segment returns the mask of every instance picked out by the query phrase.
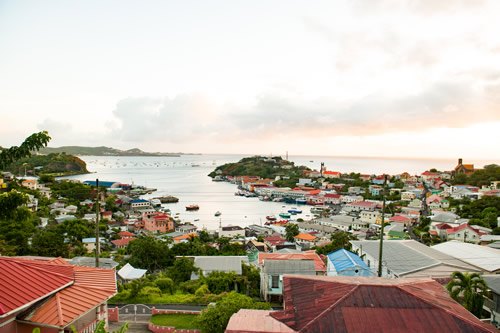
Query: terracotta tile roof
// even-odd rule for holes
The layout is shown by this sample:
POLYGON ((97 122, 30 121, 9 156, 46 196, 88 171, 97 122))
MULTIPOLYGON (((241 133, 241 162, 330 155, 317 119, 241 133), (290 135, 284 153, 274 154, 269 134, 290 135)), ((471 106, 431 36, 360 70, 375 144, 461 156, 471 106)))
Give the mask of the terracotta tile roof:
POLYGON ((315 271, 322 272, 326 271, 326 267, 324 262, 313 250, 312 252, 292 253, 259 253, 258 261, 261 266, 265 260, 314 260, 315 267, 315 271))
POLYGON ((0 317, 10 312, 15 311, 35 301, 48 296, 60 289, 73 283, 72 274, 68 274, 68 271, 62 272, 55 271, 54 268, 64 266, 55 265, 51 264, 46 267, 42 265, 32 265, 26 260, 16 258, 0 257, 0 317))
POLYGON ((487 233, 468 225, 467 223, 464 223, 456 227, 450 228, 446 230, 448 234, 451 234, 462 231, 463 230, 468 229, 474 232, 479 235, 483 235, 487 233))
POLYGON ((28 313, 23 318, 24 320, 46 325, 65 327, 97 306, 106 301, 116 293, 116 275, 114 269, 105 269, 75 266, 71 266, 74 271, 74 284, 53 295, 46 301, 28 313))
POLYGON ((439 283, 431 279, 399 279, 344 277, 297 276, 284 276, 284 310, 270 313, 271 316, 297 331, 304 332, 389 332, 497 332, 493 326, 483 323, 453 300, 439 283))
POLYGON ((317 237, 311 234, 307 233, 300 233, 293 238, 300 240, 308 241, 312 242, 312 241, 316 240, 317 237))
POLYGON ((392 222, 403 223, 410 222, 411 220, 411 219, 405 216, 399 215, 395 215, 388 220, 392 222))
POLYGON ((126 246, 132 241, 136 239, 133 237, 129 237, 127 238, 123 238, 115 240, 112 240, 111 243, 118 247, 122 246, 126 246))
POLYGON ((175 241, 181 241, 186 239, 190 239, 192 237, 197 237, 197 234, 195 233, 188 233, 190 234, 185 234, 177 236, 172 239, 175 241))
POLYGON ((134 237, 135 235, 133 233, 126 231, 122 231, 117 234, 122 238, 129 237, 134 237))

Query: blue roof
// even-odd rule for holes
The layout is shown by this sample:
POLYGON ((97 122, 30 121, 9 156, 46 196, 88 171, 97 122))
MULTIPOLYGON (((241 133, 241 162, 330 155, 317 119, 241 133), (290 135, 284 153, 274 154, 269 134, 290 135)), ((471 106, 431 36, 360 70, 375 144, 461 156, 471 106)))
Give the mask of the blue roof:
MULTIPOLYGON (((344 249, 340 249, 327 255, 328 259, 332 263, 339 275, 343 275, 342 272, 345 271, 349 271, 353 269, 360 271, 361 272, 356 272, 358 276, 371 276, 373 275, 370 269, 362 259, 357 255, 351 252, 344 249)), ((346 275, 351 275, 350 273, 346 275)))
MULTIPOLYGON (((109 188, 113 186, 113 185, 118 183, 120 182, 104 181, 99 181, 99 185, 100 187, 109 188)), ((86 181, 85 181, 82 183, 92 186, 97 186, 96 181, 88 180, 86 181)))
POLYGON ((149 201, 142 199, 135 199, 129 202, 132 203, 138 203, 149 202, 149 201))

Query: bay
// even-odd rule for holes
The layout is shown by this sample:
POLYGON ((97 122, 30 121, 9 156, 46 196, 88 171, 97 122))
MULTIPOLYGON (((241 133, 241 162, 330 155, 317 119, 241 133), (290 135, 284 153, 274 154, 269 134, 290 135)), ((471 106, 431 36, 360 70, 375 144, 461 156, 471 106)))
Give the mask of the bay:
MULTIPOLYGON (((245 226, 264 223, 267 215, 277 215, 294 207, 304 210, 301 214, 295 215, 294 219, 302 217, 306 219, 310 217, 310 206, 268 202, 261 201, 256 198, 248 198, 233 195, 237 189, 235 185, 224 182, 213 182, 208 174, 218 166, 226 163, 235 162, 249 155, 181 155, 181 157, 161 157, 151 156, 145 157, 83 156, 79 157, 87 163, 87 169, 93 173, 89 174, 65 177, 82 181, 88 180, 113 181, 130 184, 135 184, 158 189, 153 194, 142 196, 146 199, 166 195, 172 195, 179 198, 179 203, 162 205, 171 209, 172 215, 177 215, 182 222, 192 222, 200 228, 215 230, 218 226, 235 225, 245 226), (201 208, 197 211, 186 211, 185 206, 197 203, 201 208), (213 216, 218 210, 223 214, 218 217, 213 216)), ((383 173, 398 174, 406 171, 412 174, 418 174, 431 168, 442 170, 452 170, 457 163, 454 159, 413 159, 362 157, 291 156, 288 159, 299 165, 304 165, 318 170, 322 161, 329 171, 358 172, 370 174, 379 174, 383 173)), ((486 164, 498 163, 498 161, 464 161, 464 163, 475 163, 478 168, 486 164)))

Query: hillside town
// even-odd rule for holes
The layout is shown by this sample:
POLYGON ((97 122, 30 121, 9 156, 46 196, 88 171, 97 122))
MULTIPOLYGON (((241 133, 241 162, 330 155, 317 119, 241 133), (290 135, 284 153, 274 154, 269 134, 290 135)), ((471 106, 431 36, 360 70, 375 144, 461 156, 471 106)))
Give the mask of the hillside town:
POLYGON ((267 216, 265 225, 219 225, 218 230, 207 230, 194 223, 183 223, 158 199, 143 199, 142 195, 155 190, 112 181, 69 181, 45 175, 32 177, 3 172, 0 181, 0 271, 0 332, 27 332, 37 328, 44 332, 93 332, 101 327, 115 328, 127 322, 132 333, 142 323, 151 332, 172 332, 176 329, 161 322, 162 317, 187 316, 191 326, 177 326, 177 330, 190 329, 206 332, 366 332, 370 331, 495 332, 500 322, 500 179, 471 177, 500 167, 488 166, 480 170, 460 159, 449 171, 428 170, 419 174, 373 175, 332 171, 322 164, 319 170, 299 169, 300 176, 286 174, 296 166, 282 158, 254 157, 279 172, 274 178, 265 178, 256 174, 230 175, 219 169, 214 172, 213 180, 234 183, 236 194, 267 201, 292 203, 297 207, 277 216, 267 216), (463 279, 474 282, 472 295, 466 300, 460 283, 463 279), (199 308, 168 307, 164 304, 203 305, 199 308), (311 213, 294 219, 297 212, 307 211, 311 213), (284 181, 295 186, 283 188, 284 181))

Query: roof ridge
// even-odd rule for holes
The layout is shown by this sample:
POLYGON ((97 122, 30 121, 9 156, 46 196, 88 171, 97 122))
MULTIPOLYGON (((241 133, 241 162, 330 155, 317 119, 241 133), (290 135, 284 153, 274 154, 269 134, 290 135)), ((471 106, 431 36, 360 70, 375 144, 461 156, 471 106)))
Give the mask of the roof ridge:
POLYGON ((62 310, 61 301, 59 292, 58 291, 55 295, 55 299, 57 308, 57 313, 59 325, 61 326, 64 324, 62 310))
MULTIPOLYGON (((399 285, 395 285, 395 288, 396 287, 405 293, 409 294, 412 296, 417 298, 423 302, 430 305, 438 308, 450 314, 455 317, 457 317, 466 321, 469 323, 475 325, 473 326, 484 328, 484 327, 473 321, 448 309, 440 305, 440 303, 434 302, 429 301, 423 298, 419 295, 412 292, 408 290, 402 289, 399 285)), ((413 285, 418 284, 429 283, 427 282, 418 282, 413 284, 413 285)))
POLYGON ((68 278, 74 281, 75 278, 74 273, 74 267, 76 266, 71 265, 65 266, 67 265, 61 265, 49 263, 41 262, 37 262, 33 260, 25 259, 12 258, 6 257, 2 257, 2 259, 6 259, 12 263, 20 265, 43 272, 43 273, 47 273, 47 272, 51 274, 56 275, 63 277, 68 278), (39 264, 44 265, 48 265, 60 267, 67 267, 72 269, 72 276, 70 277, 64 274, 57 272, 38 266, 37 266, 39 264), (32 263, 38 264, 36 265, 30 265, 29 262, 34 262, 32 263))

